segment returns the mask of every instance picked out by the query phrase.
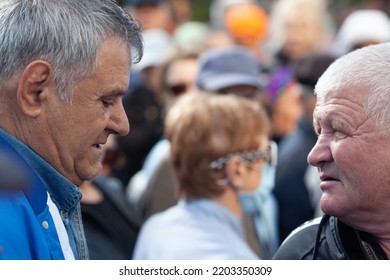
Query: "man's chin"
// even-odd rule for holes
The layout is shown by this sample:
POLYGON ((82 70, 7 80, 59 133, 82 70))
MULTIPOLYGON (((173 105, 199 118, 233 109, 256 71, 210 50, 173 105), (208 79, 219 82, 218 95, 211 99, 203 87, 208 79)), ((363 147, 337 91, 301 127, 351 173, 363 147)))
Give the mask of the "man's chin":
POLYGON ((80 185, 85 181, 90 181, 94 179, 101 173, 102 169, 102 165, 99 161, 99 163, 93 166, 87 170, 83 170, 83 171, 79 173, 80 183, 81 181, 80 185))

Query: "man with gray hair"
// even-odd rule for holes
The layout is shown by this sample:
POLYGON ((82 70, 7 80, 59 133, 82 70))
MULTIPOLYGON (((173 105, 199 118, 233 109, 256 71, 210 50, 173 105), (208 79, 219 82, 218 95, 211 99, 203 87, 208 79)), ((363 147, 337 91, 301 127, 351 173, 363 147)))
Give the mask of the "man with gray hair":
POLYGON ((390 88, 388 84, 390 77, 390 43, 383 43, 362 48, 345 55, 333 62, 320 78, 315 88, 317 101, 313 116, 314 128, 319 138, 308 156, 308 162, 317 168, 321 182, 319 186, 322 191, 320 203, 324 216, 304 224, 290 234, 280 247, 273 259, 332 259, 336 260, 347 259, 388 259, 390 255, 390 175, 388 171, 390 167, 390 122, 390 88))
POLYGON ((139 25, 112 0, 1 0, 0 8, 0 152, 7 150, 21 165, 31 178, 28 185, 21 188, 0 188, 0 259, 88 259, 88 250, 85 240, 79 205, 81 193, 78 188, 84 181, 93 179, 101 170, 102 148, 110 134, 126 135, 129 131, 129 125, 122 103, 122 98, 128 89, 131 64, 142 58, 142 43, 139 25))

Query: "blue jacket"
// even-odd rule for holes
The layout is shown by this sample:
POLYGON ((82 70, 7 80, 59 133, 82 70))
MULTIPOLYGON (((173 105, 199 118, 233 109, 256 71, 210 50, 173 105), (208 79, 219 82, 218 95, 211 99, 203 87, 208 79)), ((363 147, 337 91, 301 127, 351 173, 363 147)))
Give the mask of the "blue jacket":
POLYGON ((0 259, 64 259, 61 247, 55 226, 47 205, 47 192, 42 182, 34 172, 18 154, 0 136, 0 159, 4 164, 1 165, 0 175, 2 184, 0 187, 0 259), (5 165, 6 163, 13 171, 21 176, 13 182, 12 178, 5 180, 9 172, 5 165), (27 184, 22 186, 18 185, 22 182, 27 184), (24 177, 24 181, 19 179, 24 177))
POLYGON ((44 258, 61 259, 72 254, 77 259, 89 259, 88 250, 83 227, 80 206, 81 194, 80 189, 61 174, 46 161, 27 146, 4 130, 0 128, 0 218, 0 248, 0 258, 14 259, 33 258, 44 258), (57 231, 50 214, 56 214, 56 223, 61 229, 61 238, 64 242, 66 253, 62 254, 57 231), (50 194, 50 204, 54 204, 58 211, 58 214, 54 208, 49 211, 47 203, 50 194), (23 247, 27 252, 21 253, 23 241, 29 246, 23 247), (22 233, 16 232, 23 228, 22 233), (46 252, 44 255, 36 252, 46 252), (20 234, 21 241, 17 240, 20 234))

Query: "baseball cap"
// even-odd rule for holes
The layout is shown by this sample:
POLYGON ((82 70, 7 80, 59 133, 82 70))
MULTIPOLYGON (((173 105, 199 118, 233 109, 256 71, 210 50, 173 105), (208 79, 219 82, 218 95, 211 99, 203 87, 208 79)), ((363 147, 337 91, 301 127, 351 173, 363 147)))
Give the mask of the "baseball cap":
POLYGON ((245 85, 254 86, 258 88, 264 88, 264 83, 261 77, 261 68, 255 56, 250 51, 243 47, 237 46, 232 47, 212 49, 202 54, 199 59, 199 71, 196 80, 196 86, 201 89, 209 91, 218 91, 232 86, 245 85))

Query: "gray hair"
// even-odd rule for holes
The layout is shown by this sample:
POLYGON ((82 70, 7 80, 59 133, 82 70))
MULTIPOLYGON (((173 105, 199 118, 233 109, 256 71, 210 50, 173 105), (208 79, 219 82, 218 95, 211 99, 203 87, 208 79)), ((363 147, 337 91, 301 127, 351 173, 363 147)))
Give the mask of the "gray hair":
POLYGON ((97 54, 101 43, 110 37, 117 37, 127 44, 134 64, 142 58, 143 46, 140 28, 139 24, 135 21, 112 0, 0 0, 0 85, 21 71, 31 62, 39 59, 44 60, 51 64, 54 70, 54 78, 56 82, 60 99, 71 102, 73 95, 72 90, 77 83, 93 73, 96 68, 97 54))
POLYGON ((380 134, 386 137, 390 137, 390 65, 390 43, 382 43, 362 48, 347 54, 339 58, 325 71, 316 84, 315 91, 319 102, 323 102, 333 97, 339 91, 347 91, 351 94, 360 94, 368 96, 363 106, 364 113, 369 117, 374 119, 380 128, 380 134))

